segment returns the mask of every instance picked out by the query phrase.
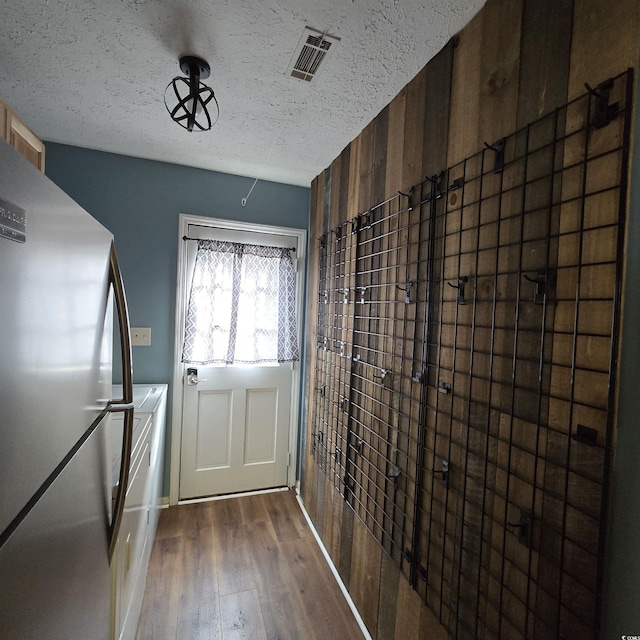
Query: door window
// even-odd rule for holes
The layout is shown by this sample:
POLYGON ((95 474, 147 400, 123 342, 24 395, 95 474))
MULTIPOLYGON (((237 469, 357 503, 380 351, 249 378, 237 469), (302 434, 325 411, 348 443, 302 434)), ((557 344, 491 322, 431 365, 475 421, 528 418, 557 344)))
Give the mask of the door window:
POLYGON ((189 298, 183 346, 182 362, 188 364, 263 364, 299 361, 297 338, 295 298, 296 276, 292 255, 292 249, 215 240, 199 240, 189 298))

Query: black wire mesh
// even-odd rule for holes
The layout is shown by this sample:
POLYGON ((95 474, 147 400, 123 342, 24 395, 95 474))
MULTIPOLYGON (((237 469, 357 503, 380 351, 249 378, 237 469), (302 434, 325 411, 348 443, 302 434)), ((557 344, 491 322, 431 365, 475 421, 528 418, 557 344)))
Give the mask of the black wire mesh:
POLYGON ((610 459, 614 426, 620 295, 622 274, 632 80, 629 71, 452 167, 358 216, 321 239, 312 434, 312 455, 354 511, 455 638, 525 638, 598 637, 610 459))

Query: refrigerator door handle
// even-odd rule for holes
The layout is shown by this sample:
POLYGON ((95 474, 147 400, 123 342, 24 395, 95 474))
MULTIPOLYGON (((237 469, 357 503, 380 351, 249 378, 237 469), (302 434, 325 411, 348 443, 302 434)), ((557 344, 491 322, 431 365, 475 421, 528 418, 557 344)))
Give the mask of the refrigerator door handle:
POLYGON ((130 405, 133 401, 132 351, 128 310, 123 281, 114 246, 112 241, 110 255, 110 268, 109 273, 110 285, 113 286, 115 303, 118 319, 122 361, 123 395, 121 400, 112 399, 110 408, 115 409, 114 405, 130 405))
POLYGON ((116 496, 113 515, 111 523, 109 527, 108 540, 109 544, 108 551, 109 562, 111 562, 116 546, 120 527, 124 510, 129 478, 130 462, 132 446, 134 415, 134 407, 116 407, 109 408, 111 412, 124 412, 124 429, 122 442, 121 465, 119 474, 118 491, 116 496))

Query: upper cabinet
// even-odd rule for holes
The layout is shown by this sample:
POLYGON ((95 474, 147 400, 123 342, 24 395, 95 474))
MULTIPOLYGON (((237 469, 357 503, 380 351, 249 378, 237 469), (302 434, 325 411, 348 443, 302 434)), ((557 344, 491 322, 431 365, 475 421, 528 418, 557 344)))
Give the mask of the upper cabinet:
POLYGON ((43 142, 35 135, 31 129, 24 124, 12 109, 0 99, 0 135, 12 146, 37 168, 44 173, 45 165, 45 150, 43 142))

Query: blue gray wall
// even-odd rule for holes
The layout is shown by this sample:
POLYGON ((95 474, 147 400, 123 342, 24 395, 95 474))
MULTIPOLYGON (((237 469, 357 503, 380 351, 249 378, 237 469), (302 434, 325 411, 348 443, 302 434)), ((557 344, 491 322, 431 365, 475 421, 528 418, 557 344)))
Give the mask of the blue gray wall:
POLYGON ((613 463, 612 506, 610 525, 608 578, 606 588, 606 619, 605 638, 611 639, 634 635, 640 637, 640 391, 640 133, 640 84, 636 75, 636 97, 635 140, 632 148, 631 167, 631 192, 628 216, 628 236, 626 278, 623 311, 622 346, 619 393, 617 437, 613 463))
POLYGON ((133 347, 134 369, 134 383, 170 383, 164 494, 168 496, 168 472, 173 362, 176 276, 178 236, 178 215, 182 213, 232 220, 309 229, 309 189, 265 181, 258 181, 245 208, 241 207, 241 200, 250 189, 254 179, 46 142, 46 174, 114 234, 118 256, 127 292, 130 316, 132 326, 151 327, 151 347, 133 347))

